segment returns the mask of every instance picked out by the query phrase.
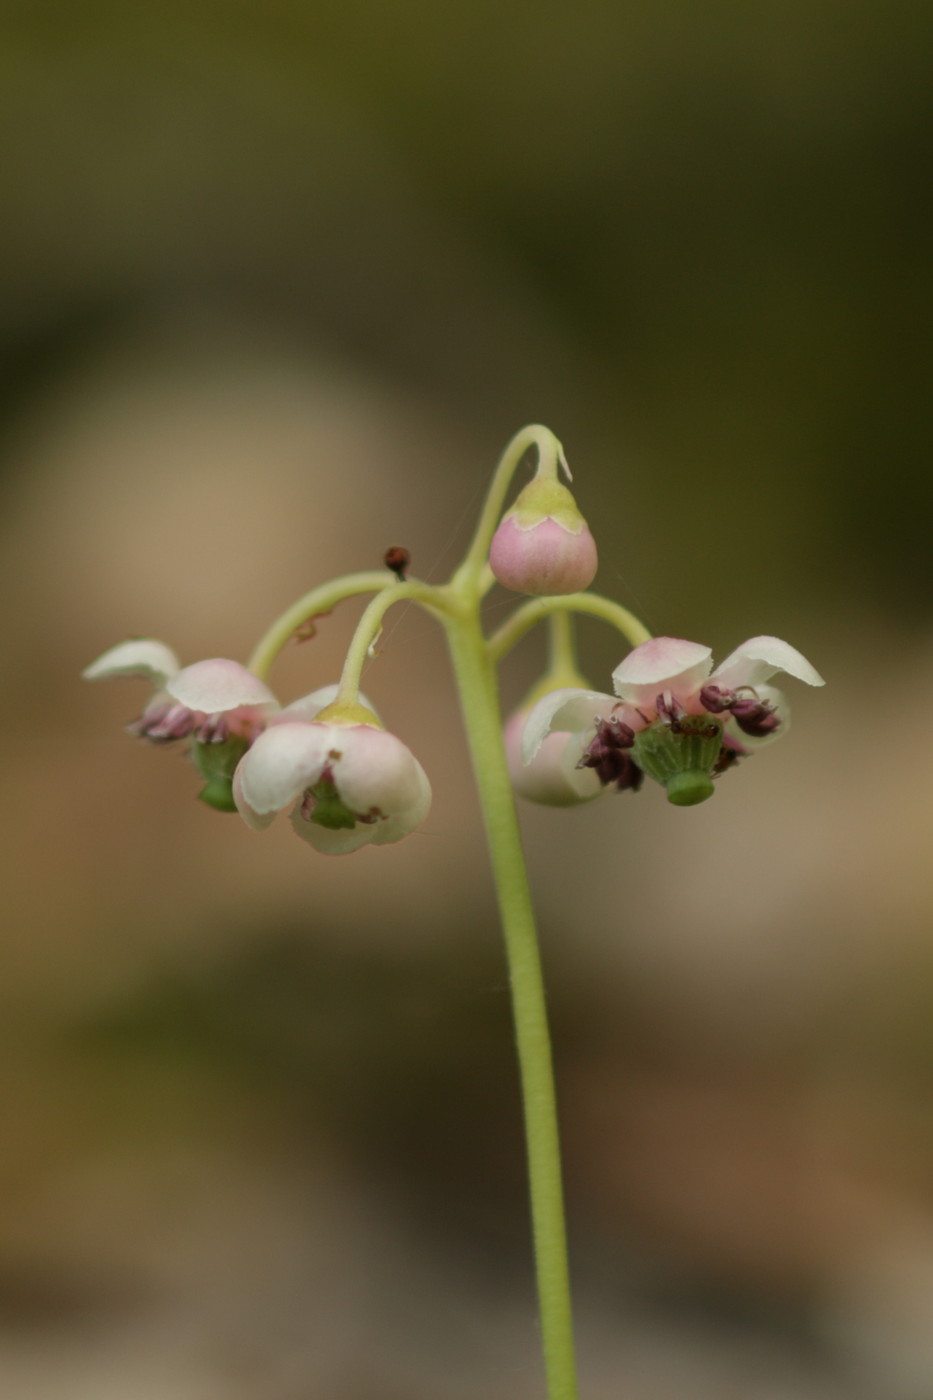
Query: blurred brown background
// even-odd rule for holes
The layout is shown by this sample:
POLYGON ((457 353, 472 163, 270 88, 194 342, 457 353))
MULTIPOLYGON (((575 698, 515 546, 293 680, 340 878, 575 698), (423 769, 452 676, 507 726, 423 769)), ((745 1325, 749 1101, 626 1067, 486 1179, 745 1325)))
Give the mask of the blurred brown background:
MULTIPOLYGON (((929 8, 918 0, 762 4, 450 2, 8 3, 0 11, 0 358, 5 729, 0 1204, 0 1392, 22 1400, 532 1400, 542 1396, 505 976, 478 821, 441 640, 421 613, 399 616, 365 685, 390 726, 411 742, 432 778, 436 803, 423 832, 400 846, 329 861, 299 846, 284 822, 261 836, 197 803, 187 763, 121 733, 145 697, 139 682, 82 687, 81 666, 125 635, 160 635, 185 658, 243 656, 282 606, 328 574, 377 566, 387 544, 407 544, 419 573, 440 580, 458 559, 498 452, 524 421, 544 420, 563 438, 602 554, 597 584, 663 632, 700 638, 721 655, 757 631, 786 636, 828 677, 825 692, 796 691, 794 735, 729 776, 706 807, 677 811, 654 789, 569 812, 524 811, 552 999, 586 1400, 928 1400, 933 1393, 933 967, 927 702, 933 680, 933 477, 929 468, 931 66, 929 8)), ((275 670, 284 699, 335 678, 356 609, 349 603, 275 670)), ((600 688, 620 654, 610 634, 584 625, 582 651, 600 688)), ((528 640, 505 670, 508 705, 535 679, 541 641, 528 640)))

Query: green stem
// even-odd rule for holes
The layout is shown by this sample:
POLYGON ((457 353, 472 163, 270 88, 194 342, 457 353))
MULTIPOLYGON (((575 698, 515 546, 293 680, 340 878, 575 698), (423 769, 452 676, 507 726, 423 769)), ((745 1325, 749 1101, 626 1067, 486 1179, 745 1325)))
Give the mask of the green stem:
POLYGON ((416 579, 395 584, 384 590, 368 604, 360 619, 346 654, 335 704, 352 704, 357 702, 360 679, 363 667, 372 647, 380 632, 385 614, 394 604, 404 601, 416 602, 437 617, 442 617, 449 609, 445 587, 425 584, 416 579))
POLYGON ((445 622, 486 829, 506 946, 523 1100, 540 1318, 549 1400, 576 1400, 577 1394, 556 1105, 543 979, 531 899, 515 808, 502 742, 502 729, 495 670, 473 601, 461 595, 461 605, 445 622))
POLYGON ((564 611, 591 615, 605 621, 619 630, 633 648, 650 638, 651 634, 631 612, 611 600, 586 592, 539 598, 530 601, 519 607, 489 639, 488 645, 492 659, 497 663, 510 651, 525 634, 546 617, 564 611))
POLYGON ((552 675, 579 675, 579 670, 574 639, 572 615, 565 610, 551 612, 549 619, 549 649, 548 672, 552 675))
POLYGON ((248 668, 262 679, 266 678, 276 657, 301 625, 313 618, 328 613, 342 600, 350 596, 381 591, 396 586, 396 579, 384 570, 347 575, 315 588, 291 605, 269 628, 255 648, 248 662, 248 668))

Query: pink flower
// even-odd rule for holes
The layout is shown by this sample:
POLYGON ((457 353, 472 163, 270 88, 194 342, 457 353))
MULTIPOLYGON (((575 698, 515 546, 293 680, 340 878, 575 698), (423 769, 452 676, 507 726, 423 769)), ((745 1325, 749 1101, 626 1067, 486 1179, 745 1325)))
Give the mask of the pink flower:
MULTIPOLYGON (((284 710, 244 755, 234 775, 233 794, 237 808, 248 826, 261 830, 271 824, 277 812, 292 805, 291 820, 296 833, 322 853, 343 855, 369 843, 377 845, 400 841, 422 823, 430 808, 431 789, 421 766, 400 739, 382 729, 376 721, 360 723, 305 718, 288 720, 284 710)), ((303 706, 306 715, 314 710, 315 695, 292 708, 303 706)))
POLYGON ((155 689, 140 718, 128 726, 130 731, 159 745, 190 738, 191 755, 207 783, 199 797, 219 810, 234 810, 229 786, 236 763, 280 706, 268 686, 241 664, 228 659, 212 658, 182 668, 172 649, 153 639, 134 639, 110 649, 82 672, 85 679, 96 680, 117 677, 145 677, 155 689))
POLYGON ((531 764, 551 733, 572 733, 580 767, 594 770, 603 785, 637 789, 643 772, 661 782, 675 805, 694 805, 713 794, 712 779, 756 747, 787 730, 790 715, 782 693, 767 683, 780 670, 812 686, 823 685, 822 678, 798 651, 778 638, 760 635, 744 643, 713 671, 710 648, 686 640, 664 637, 652 638, 633 650, 613 672, 614 696, 570 688, 546 694, 531 711, 523 730, 522 751, 524 763, 531 764))

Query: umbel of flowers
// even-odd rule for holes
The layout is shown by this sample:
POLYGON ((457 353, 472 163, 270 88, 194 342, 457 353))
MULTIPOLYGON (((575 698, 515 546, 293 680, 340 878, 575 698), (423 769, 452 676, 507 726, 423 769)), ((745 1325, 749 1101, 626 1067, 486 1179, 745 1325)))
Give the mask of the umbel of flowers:
POLYGON ((398 842, 427 820, 432 797, 428 777, 403 740, 387 730, 358 686, 389 609, 398 602, 416 603, 444 627, 447 636, 488 839, 506 947, 523 1095, 542 1339, 548 1400, 575 1400, 576 1388, 555 1106, 542 975, 513 794, 550 806, 575 806, 612 791, 639 791, 647 779, 663 788, 670 803, 685 808, 707 801, 723 776, 789 728, 788 702, 770 682, 781 673, 815 687, 824 682, 798 650, 772 635, 754 636, 714 667, 709 647, 689 640, 651 635, 622 605, 588 591, 597 569, 596 543, 567 485, 570 475, 561 445, 548 429, 533 424, 515 435, 498 465, 468 550, 450 579, 441 586, 406 577, 408 554, 401 546, 387 550, 384 569, 350 574, 315 587, 288 607, 261 638, 246 662, 214 657, 183 666, 168 645, 148 637, 120 642, 87 668, 86 679, 142 678, 151 692, 129 730, 152 744, 185 748, 201 778, 200 799, 215 811, 238 812, 249 828, 262 831, 287 809, 294 832, 318 852, 335 855, 398 842), (317 620, 354 595, 370 598, 352 635, 338 683, 313 675, 311 693, 283 705, 268 685, 269 670, 290 639, 313 637, 317 620), (542 622, 548 629, 549 657, 540 680, 502 729, 496 668, 525 633, 542 622), (574 614, 595 615, 620 633, 629 651, 612 673, 612 692, 593 690, 579 671, 571 628, 574 614), (484 629, 480 605, 495 584, 527 597, 491 635, 484 629), (514 476, 532 448, 536 454, 534 475, 506 507, 514 476))

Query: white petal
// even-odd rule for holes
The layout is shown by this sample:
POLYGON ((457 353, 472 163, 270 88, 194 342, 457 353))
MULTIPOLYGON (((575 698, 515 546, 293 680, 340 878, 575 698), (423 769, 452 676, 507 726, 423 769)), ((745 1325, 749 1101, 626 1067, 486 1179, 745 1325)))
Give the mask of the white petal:
MULTIPOLYGON (((319 689, 290 703, 274 718, 273 723, 287 722, 297 718, 312 721, 324 708, 335 700, 339 691, 339 684, 333 683, 319 689)), ((366 696, 361 691, 358 698, 360 704, 373 713, 377 713, 366 696)))
POLYGON ((211 714, 218 714, 244 706, 277 705, 275 697, 269 688, 242 664, 228 659, 212 658, 186 667, 173 676, 166 687, 169 694, 189 710, 211 714))
POLYGON ((410 751, 395 735, 367 724, 346 726, 336 725, 326 726, 331 734, 328 757, 332 767, 334 782, 341 800, 353 812, 365 814, 376 808, 388 817, 402 813, 417 802, 422 792, 423 771, 410 751))
POLYGON ((632 650, 612 673, 614 686, 618 696, 633 705, 652 705, 659 693, 669 690, 681 702, 695 692, 708 677, 711 667, 711 648, 683 639, 664 637, 653 637, 632 650))
POLYGON ((554 731, 575 732, 595 723, 597 718, 610 716, 617 702, 614 696, 578 688, 561 688, 544 695, 532 708, 525 723, 522 738, 522 760, 526 765, 531 763, 548 734, 554 731))
POLYGON ((377 822, 373 830, 372 844, 377 845, 394 843, 404 838, 421 825, 426 818, 430 809, 432 794, 429 781, 419 762, 413 759, 415 766, 417 782, 417 789, 410 804, 384 821, 377 822))
POLYGON ((825 682, 800 652, 779 638, 765 635, 752 638, 742 644, 715 669, 711 680, 729 690, 741 685, 748 685, 757 688, 777 673, 782 671, 812 686, 822 686, 825 682))
POLYGON ((242 778, 243 764, 242 759, 234 774, 232 789, 234 800, 239 813, 247 825, 254 830, 262 830, 270 826, 276 815, 275 810, 262 814, 255 811, 247 800, 243 790, 242 778))
POLYGON ((505 728, 504 739, 513 789, 525 799, 546 805, 563 807, 577 804, 597 796, 603 790, 596 772, 590 768, 577 768, 576 764, 582 755, 586 735, 555 731, 546 736, 531 762, 527 765, 522 762, 520 749, 523 718, 521 711, 511 717, 505 728))
POLYGON ((273 726, 263 732, 244 756, 235 772, 234 795, 239 810, 249 825, 252 817, 260 817, 281 810, 297 798, 305 789, 317 782, 327 761, 332 726, 296 722, 273 726))
POLYGON ((180 663, 174 652, 162 642, 151 639, 134 639, 117 645, 106 652, 85 669, 82 674, 84 679, 93 680, 115 677, 141 677, 150 679, 157 688, 161 688, 167 680, 178 672, 180 663))

